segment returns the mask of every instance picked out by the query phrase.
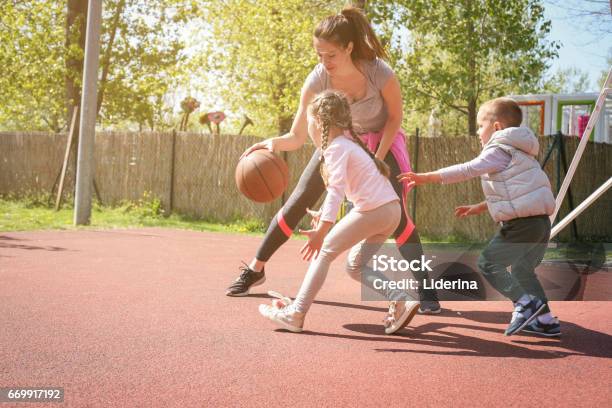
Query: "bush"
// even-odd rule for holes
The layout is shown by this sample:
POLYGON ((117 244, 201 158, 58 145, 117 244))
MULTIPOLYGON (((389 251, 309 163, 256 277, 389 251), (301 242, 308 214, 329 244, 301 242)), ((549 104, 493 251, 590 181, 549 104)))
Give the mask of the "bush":
POLYGON ((266 226, 262 221, 255 219, 246 219, 248 220, 243 220, 233 223, 237 228, 239 232, 265 232, 266 226))
POLYGON ((129 213, 137 216, 141 219, 151 218, 154 219, 158 219, 163 217, 165 213, 160 199, 153 196, 151 192, 145 191, 140 199, 136 202, 124 201, 120 204, 120 208, 122 208, 125 213, 129 213))

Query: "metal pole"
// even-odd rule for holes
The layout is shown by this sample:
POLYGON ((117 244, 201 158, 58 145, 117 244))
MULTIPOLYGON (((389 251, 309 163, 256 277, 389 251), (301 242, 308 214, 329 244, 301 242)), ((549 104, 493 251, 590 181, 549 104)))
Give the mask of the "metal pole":
POLYGON ((85 52, 82 96, 80 118, 80 131, 77 161, 74 225, 86 225, 90 223, 92 202, 92 190, 94 175, 94 149, 97 103, 97 86, 99 62, 100 39, 102 8, 102 0, 89 0, 88 6, 87 29, 85 52))
POLYGON ((579 144, 564 180, 556 198, 556 206, 553 214, 550 218, 552 224, 553 223, 559 211, 566 193, 568 189, 579 162, 586 147, 590 134, 594 127, 604 106, 607 94, 610 92, 612 84, 612 69, 610 69, 602 90, 596 102, 594 110, 590 117, 579 144))
MULTIPOLYGON (((416 128, 415 137, 414 161, 414 165, 412 171, 416 173, 418 172, 419 150, 419 139, 420 133, 419 128, 416 128)), ((416 218, 417 196, 417 189, 413 187, 412 203, 413 201, 412 209, 411 214, 412 212, 412 221, 416 224, 416 218)), ((407 196, 406 199, 407 201, 407 196)))
POLYGON ((169 216, 172 212, 174 208, 174 201, 175 167, 176 145, 176 137, 177 137, 175 128, 172 132, 172 142, 171 159, 170 166, 171 164, 170 173, 170 181, 169 204, 169 211, 167 215, 169 216))
POLYGON ((612 177, 611 177, 601 186, 585 200, 562 220, 556 225, 551 229, 550 239, 557 235, 561 230, 571 222, 587 208, 612 186, 612 177))
MULTIPOLYGON (((554 135, 549 137, 552 141, 549 145, 549 146, 546 153, 541 165, 541 168, 544 169, 552 154, 555 148, 557 142, 557 138, 554 135)), ((559 133, 561 133, 560 130, 559 133)))
POLYGON ((558 194, 561 188, 561 156, 560 147, 562 135, 560 131, 555 135, 556 141, 557 151, 555 156, 556 156, 555 168, 556 190, 557 194, 558 194))
MULTIPOLYGON (((558 144, 559 151, 559 160, 563 166, 564 174, 567 174, 568 171, 567 162, 565 151, 565 146, 563 136, 564 135, 560 134, 559 139, 559 146, 558 144)), ((574 203, 572 194, 571 187, 568 187, 567 195, 569 204, 570 212, 574 210, 574 203)), ((574 219, 572 222, 572 236, 573 240, 578 241, 578 234, 577 225, 574 219)))

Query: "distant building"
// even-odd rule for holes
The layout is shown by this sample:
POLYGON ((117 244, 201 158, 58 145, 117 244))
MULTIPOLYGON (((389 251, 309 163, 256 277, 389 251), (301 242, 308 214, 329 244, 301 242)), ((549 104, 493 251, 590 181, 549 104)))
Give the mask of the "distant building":
MULTIPOLYGON (((564 135, 580 137, 585 129, 599 94, 595 93, 578 93, 574 94, 545 94, 513 95, 509 96, 518 102, 523 112, 523 126, 529 126, 536 134, 545 135, 551 135, 556 133, 560 130, 564 135)), ((590 136, 590 140, 601 143, 612 143, 612 95, 608 95, 604 108, 590 136)))

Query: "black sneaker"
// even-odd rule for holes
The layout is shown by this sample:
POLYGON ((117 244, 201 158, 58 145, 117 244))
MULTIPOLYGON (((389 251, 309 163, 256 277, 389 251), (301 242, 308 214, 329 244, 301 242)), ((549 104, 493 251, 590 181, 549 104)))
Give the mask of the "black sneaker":
POLYGON ((561 336, 561 329, 559 320, 555 317, 549 324, 542 323, 536 318, 532 323, 527 325, 522 331, 524 332, 531 333, 547 337, 557 337, 561 336))
POLYGON ((420 303, 418 311, 421 314, 438 314, 441 312, 441 308, 439 302, 436 300, 421 300, 420 303))
POLYGON ((228 287, 225 294, 228 296, 247 296, 251 287, 260 285, 265 282, 265 267, 261 272, 257 272, 249 268, 245 263, 244 266, 240 266, 239 268, 241 272, 240 276, 228 287))
POLYGON ((515 308, 513 313, 511 322, 505 332, 506 337, 512 335, 520 331, 533 321, 537 316, 543 312, 547 305, 538 298, 533 298, 528 304, 524 305, 515 302, 515 308))

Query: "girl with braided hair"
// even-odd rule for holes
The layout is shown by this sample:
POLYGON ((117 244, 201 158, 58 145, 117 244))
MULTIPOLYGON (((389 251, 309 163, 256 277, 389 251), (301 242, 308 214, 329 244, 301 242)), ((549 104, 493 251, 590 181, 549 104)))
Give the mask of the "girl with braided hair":
POLYGON ((389 180, 390 171, 388 165, 376 157, 362 142, 353 128, 350 104, 340 91, 327 90, 316 96, 310 104, 307 115, 308 132, 313 142, 320 150, 320 172, 328 193, 319 212, 313 212, 313 229, 300 232, 308 237, 308 242, 300 249, 304 259, 311 262, 299 292, 294 301, 287 300, 282 305, 259 305, 260 313, 283 328, 296 332, 302 331, 304 318, 326 278, 331 262, 347 249, 352 248, 347 261, 347 273, 354 279, 363 283, 392 301, 392 307, 385 320, 385 332, 390 335, 406 325, 417 312, 420 303, 411 299, 407 293, 399 290, 392 290, 372 284, 377 280, 388 281, 385 276, 367 266, 368 261, 380 248, 400 223, 402 209, 399 198, 389 180), (354 204, 354 208, 332 229, 341 203, 345 195, 354 204), (367 269, 368 279, 361 279, 361 273, 367 269))
MULTIPOLYGON (((399 182, 396 177, 411 170, 404 133, 400 127, 402 120, 402 100, 399 82, 391 68, 384 60, 386 53, 368 21, 360 9, 348 6, 338 14, 329 16, 319 23, 313 34, 313 44, 320 62, 307 77, 301 92, 300 104, 289 133, 257 143, 246 150, 243 156, 256 149, 267 149, 271 151, 289 151, 298 149, 307 141, 308 134, 306 115, 307 107, 317 93, 330 89, 343 91, 349 100, 354 130, 376 158, 385 162, 390 168, 392 185, 402 204, 401 220, 393 235, 402 256, 408 261, 421 258, 423 252, 418 232, 406 209, 407 183, 399 182)), ((301 220, 317 202, 326 189, 318 169, 320 152, 315 152, 291 195, 272 221, 255 257, 241 268, 241 274, 226 290, 227 296, 247 296, 251 287, 261 285, 266 279, 264 266, 271 257, 289 238, 301 220)), ((424 313, 440 313, 440 308, 435 290, 420 287, 418 291, 420 299, 420 311, 424 313)), ((427 271, 414 271, 414 276, 419 283, 428 279, 427 271)))

